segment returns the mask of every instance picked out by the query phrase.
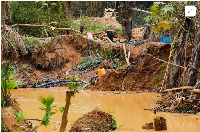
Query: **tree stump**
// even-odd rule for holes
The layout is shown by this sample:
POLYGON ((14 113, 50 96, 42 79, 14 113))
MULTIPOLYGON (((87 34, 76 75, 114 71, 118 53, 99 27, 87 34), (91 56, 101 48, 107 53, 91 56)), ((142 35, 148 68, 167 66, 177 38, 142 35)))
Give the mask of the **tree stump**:
POLYGON ((163 117, 159 116, 161 117, 156 118, 158 117, 154 118, 154 121, 155 131, 167 130, 166 119, 163 118, 165 117, 163 117))

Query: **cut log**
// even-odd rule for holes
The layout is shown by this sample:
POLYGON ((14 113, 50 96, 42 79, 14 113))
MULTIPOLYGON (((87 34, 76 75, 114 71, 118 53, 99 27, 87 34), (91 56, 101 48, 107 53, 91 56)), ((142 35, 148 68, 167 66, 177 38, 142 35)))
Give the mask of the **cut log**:
POLYGON ((186 90, 193 89, 193 86, 185 86, 183 87, 175 88, 163 90, 162 93, 171 92, 175 91, 186 90))
POLYGON ((200 89, 193 89, 192 92, 195 93, 200 94, 200 89))

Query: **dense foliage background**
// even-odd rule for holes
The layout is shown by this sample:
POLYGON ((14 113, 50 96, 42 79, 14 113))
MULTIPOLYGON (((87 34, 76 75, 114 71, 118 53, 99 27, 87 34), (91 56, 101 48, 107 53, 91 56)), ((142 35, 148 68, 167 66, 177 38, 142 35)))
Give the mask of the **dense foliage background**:
MULTIPOLYGON (((8 25, 19 23, 17 24, 38 24, 40 25, 44 23, 49 26, 51 22, 57 22, 56 27, 72 27, 73 21, 80 18, 80 14, 82 18, 91 17, 102 17, 104 13, 105 8, 109 8, 116 9, 116 12, 118 12, 117 16, 117 20, 120 24, 122 22, 121 21, 125 15, 124 14, 128 9, 129 11, 132 7, 135 8, 140 8, 146 10, 150 10, 150 6, 154 3, 150 1, 146 2, 145 1, 133 2, 126 3, 125 7, 126 6, 131 8, 129 9, 127 7, 125 12, 122 8, 123 2, 117 1, 62 1, 11 1, 12 22, 7 22, 8 25)), ((41 37, 43 33, 43 28, 37 27, 39 28, 31 27, 20 27, 20 32, 21 34, 25 34, 30 36, 41 37)), ((146 23, 143 21, 143 17, 149 15, 146 13, 130 11, 130 15, 133 19, 133 27, 140 26, 142 26, 146 23)))

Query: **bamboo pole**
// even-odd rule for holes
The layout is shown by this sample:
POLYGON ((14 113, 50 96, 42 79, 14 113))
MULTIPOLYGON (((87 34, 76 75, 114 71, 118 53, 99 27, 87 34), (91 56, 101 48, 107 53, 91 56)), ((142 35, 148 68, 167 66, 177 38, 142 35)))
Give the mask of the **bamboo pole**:
POLYGON ((43 24, 44 28, 44 30, 46 34, 48 41, 49 41, 48 37, 48 33, 46 31, 45 24, 43 24))
POLYGON ((61 125, 60 130, 59 132, 64 132, 66 128, 68 122, 67 117, 70 103, 71 96, 75 95, 74 94, 74 91, 66 91, 66 103, 64 111, 62 117, 62 121, 61 125))
MULTIPOLYGON (((17 27, 21 26, 30 27, 41 27, 50 28, 50 26, 44 25, 38 25, 24 24, 15 24, 10 27, 13 28, 17 26, 17 27)), ((78 33, 82 33, 80 31, 69 28, 55 28, 55 30, 66 30, 73 31, 78 33)), ((96 33, 92 33, 92 35, 104 34, 102 33, 104 32, 100 32, 96 33)), ((82 34, 87 35, 85 33, 82 34)))
POLYGON ((193 93, 197 93, 200 94, 200 89, 193 89, 192 91, 193 93))
POLYGON ((143 10, 136 8, 132 8, 132 10, 138 11, 151 14, 154 12, 151 12, 143 10))
POLYGON ((128 67, 130 65, 129 60, 130 54, 130 50, 127 55, 126 52, 125 44, 123 44, 124 53, 127 64, 128 67))
POLYGON ((169 92, 182 90, 186 90, 193 89, 193 86, 185 86, 183 87, 175 88, 163 90, 162 92, 164 93, 169 92))

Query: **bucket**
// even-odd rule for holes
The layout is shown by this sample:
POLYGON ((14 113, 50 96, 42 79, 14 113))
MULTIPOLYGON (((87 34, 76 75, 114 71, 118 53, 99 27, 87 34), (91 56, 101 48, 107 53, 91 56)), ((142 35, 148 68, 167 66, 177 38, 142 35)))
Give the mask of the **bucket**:
POLYGON ((160 40, 160 42, 163 42, 167 44, 171 44, 171 37, 161 37, 160 40))
POLYGON ((105 69, 98 69, 97 72, 98 72, 98 76, 100 76, 104 74, 105 74, 105 69))

